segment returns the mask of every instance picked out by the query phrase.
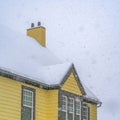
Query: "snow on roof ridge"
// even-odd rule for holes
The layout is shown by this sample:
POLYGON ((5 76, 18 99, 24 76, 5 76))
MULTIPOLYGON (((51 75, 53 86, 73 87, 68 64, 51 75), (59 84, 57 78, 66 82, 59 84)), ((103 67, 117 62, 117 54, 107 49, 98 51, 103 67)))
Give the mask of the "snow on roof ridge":
POLYGON ((54 64, 42 66, 40 67, 49 67, 62 65, 72 65, 74 63, 70 62, 62 62, 60 63, 54 64))

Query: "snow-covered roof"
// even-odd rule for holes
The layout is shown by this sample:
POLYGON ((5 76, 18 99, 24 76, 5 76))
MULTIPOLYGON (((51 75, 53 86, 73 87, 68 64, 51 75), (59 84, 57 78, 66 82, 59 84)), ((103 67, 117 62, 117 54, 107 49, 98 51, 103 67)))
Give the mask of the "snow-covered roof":
POLYGON ((42 66, 45 66, 57 64, 61 63, 61 62, 53 53, 52 54, 48 48, 44 48, 33 39, 27 36, 16 32, 11 30, 8 28, 1 25, 0 26, 0 66, 6 67, 7 68, 11 68, 16 71, 23 73, 27 71, 28 72, 31 74, 33 72, 37 70, 42 66))
POLYGON ((18 75, 29 78, 40 83, 42 83, 48 85, 59 85, 63 79, 65 75, 66 75, 68 71, 71 66, 71 63, 65 63, 61 64, 53 65, 46 66, 42 66, 38 68, 40 69, 36 69, 34 72, 30 73, 28 72, 30 71, 20 72, 16 71, 11 68, 7 68, 3 67, 0 66, 0 69, 13 73, 17 75, 18 75))
POLYGON ((41 67, 40 69, 33 73, 35 74, 32 76, 37 76, 40 78, 38 79, 37 80, 46 84, 51 85, 60 84, 60 83, 63 79, 64 77, 67 73, 71 65, 71 63, 62 63, 64 64, 60 64, 48 66, 41 67))
POLYGON ((87 88, 85 84, 82 82, 83 87, 86 93, 84 96, 84 98, 94 100, 99 103, 100 102, 98 98, 96 96, 96 94, 95 96, 93 92, 91 92, 91 90, 87 88))
MULTIPOLYGON (((24 77, 29 78, 35 82, 40 83, 42 83, 48 85, 59 85, 67 73, 71 66, 71 63, 61 63, 61 61, 52 53, 48 49, 43 47, 30 37, 23 35, 13 31, 8 28, 1 25, 0 26, 0 69, 1 69, 24 77)), ((91 98, 97 101, 98 100, 97 97, 95 97, 84 85, 84 88, 86 95, 83 97, 87 98, 91 98)))

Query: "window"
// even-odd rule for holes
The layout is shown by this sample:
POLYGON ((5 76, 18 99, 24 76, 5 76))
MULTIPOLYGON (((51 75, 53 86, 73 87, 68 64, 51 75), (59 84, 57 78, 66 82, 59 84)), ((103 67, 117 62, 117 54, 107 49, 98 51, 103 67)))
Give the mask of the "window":
POLYGON ((34 91, 26 88, 23 88, 22 99, 22 120, 34 120, 34 91))
POLYGON ((59 120, 82 120, 82 113, 80 112, 82 112, 81 108, 82 109, 81 97, 74 94, 69 93, 65 91, 61 91, 63 92, 60 92, 59 105, 59 120))
POLYGON ((69 108, 68 111, 69 109, 68 114, 68 120, 74 120, 74 98, 70 98, 72 97, 68 98, 69 99, 68 102, 69 100, 68 107, 69 108))
POLYGON ((83 109, 83 120, 88 120, 88 106, 85 106, 84 104, 83 109))
POLYGON ((67 120, 68 118, 67 105, 68 103, 67 96, 64 96, 63 94, 62 99, 62 120, 67 120))
POLYGON ((67 112, 67 97, 66 96, 62 96, 62 111, 67 112))
POLYGON ((69 113, 72 113, 73 115, 74 109, 74 99, 73 98, 69 98, 69 113))
POLYGON ((76 102, 76 115, 81 115, 81 103, 78 99, 76 102))
POLYGON ((81 101, 79 99, 75 101, 75 110, 76 120, 81 120, 81 101))

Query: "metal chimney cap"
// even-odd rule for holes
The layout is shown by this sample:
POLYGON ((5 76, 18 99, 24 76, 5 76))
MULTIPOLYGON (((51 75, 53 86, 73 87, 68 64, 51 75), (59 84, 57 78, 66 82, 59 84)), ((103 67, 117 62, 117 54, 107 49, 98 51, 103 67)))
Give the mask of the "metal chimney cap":
POLYGON ((41 26, 41 22, 39 20, 38 25, 39 26, 41 26))
POLYGON ((31 23, 31 28, 35 27, 34 26, 34 23, 31 23))

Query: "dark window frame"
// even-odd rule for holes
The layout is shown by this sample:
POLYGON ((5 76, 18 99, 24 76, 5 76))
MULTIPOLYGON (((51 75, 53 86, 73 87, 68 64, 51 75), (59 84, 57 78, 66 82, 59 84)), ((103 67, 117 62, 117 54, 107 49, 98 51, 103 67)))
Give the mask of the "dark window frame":
MULTIPOLYGON (((80 100, 76 100, 75 107, 75 115, 79 116, 83 116, 81 115, 82 107, 82 102, 80 100)), ((81 120, 81 119, 80 118, 80 120, 81 120)))
POLYGON ((73 120, 74 120, 78 119, 75 117, 78 117, 78 115, 76 115, 76 102, 79 100, 81 103, 81 111, 79 112, 81 112, 79 116, 80 117, 80 119, 78 120, 82 120, 82 106, 83 98, 80 96, 69 92, 64 90, 59 89, 58 102, 58 111, 59 109, 58 113, 59 115, 58 116, 58 120, 63 120, 64 116, 63 118, 62 111, 63 113, 62 108, 62 96, 66 96, 68 101, 67 112, 67 119, 65 120, 68 120, 69 116, 69 114, 71 114, 69 111, 69 101, 72 97, 74 101, 74 105, 73 118, 74 116, 73 120))
POLYGON ((88 105, 87 104, 83 104, 82 107, 82 120, 83 120, 83 116, 85 116, 83 112, 84 112, 83 108, 85 107, 85 110, 87 107, 87 113, 88 111, 87 115, 87 119, 85 120, 90 120, 90 109, 88 105))
POLYGON ((21 94, 21 120, 22 120, 23 106, 24 108, 23 101, 23 90, 25 89, 33 92, 33 120, 35 120, 35 106, 36 102, 35 104, 36 99, 35 95, 36 97, 36 90, 33 88, 22 85, 21 94))

